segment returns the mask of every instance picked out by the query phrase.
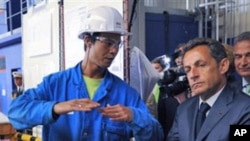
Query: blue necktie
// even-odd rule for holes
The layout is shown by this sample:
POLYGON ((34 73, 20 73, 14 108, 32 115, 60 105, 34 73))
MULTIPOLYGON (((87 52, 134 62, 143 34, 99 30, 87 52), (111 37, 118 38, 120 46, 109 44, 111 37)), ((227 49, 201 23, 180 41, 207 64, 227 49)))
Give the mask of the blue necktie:
POLYGON ((197 136, 199 132, 206 117, 206 113, 210 108, 210 106, 206 103, 202 103, 199 110, 197 114, 196 125, 195 132, 196 134, 195 135, 197 136))

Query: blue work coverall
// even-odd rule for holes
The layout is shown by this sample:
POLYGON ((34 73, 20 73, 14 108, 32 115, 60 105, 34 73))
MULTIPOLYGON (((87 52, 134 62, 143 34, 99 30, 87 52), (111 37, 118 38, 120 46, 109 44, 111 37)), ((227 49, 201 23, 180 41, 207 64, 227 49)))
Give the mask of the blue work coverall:
POLYGON ((81 66, 81 62, 74 67, 60 72, 59 72, 46 76, 40 84, 35 88, 28 89, 23 95, 13 100, 9 108, 8 116, 13 126, 17 129, 21 129, 33 127, 37 125, 43 125, 43 130, 42 137, 43 141, 129 141, 133 135, 137 141, 145 141, 149 140, 160 141, 163 139, 163 131, 158 121, 151 116, 147 108, 137 92, 126 83, 119 78, 108 71, 106 71, 105 75, 92 100, 101 104, 101 108, 107 106, 107 104, 112 105, 120 104, 129 107, 133 113, 133 118, 131 122, 123 122, 111 121, 110 118, 102 116, 96 108, 89 112, 84 112, 76 111, 61 115, 56 119, 53 118, 53 107, 56 103, 76 99, 85 98, 89 98, 82 74, 81 66))

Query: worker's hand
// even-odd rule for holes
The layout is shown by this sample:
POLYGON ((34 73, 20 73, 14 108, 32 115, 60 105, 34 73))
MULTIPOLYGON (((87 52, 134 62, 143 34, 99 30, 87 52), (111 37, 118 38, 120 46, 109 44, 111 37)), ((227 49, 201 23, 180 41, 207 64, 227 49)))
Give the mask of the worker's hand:
POLYGON ((62 102, 58 103, 54 105, 54 113, 60 115, 58 114, 63 114, 74 111, 91 111, 92 109, 100 106, 100 104, 89 99, 85 99, 87 98, 83 99, 78 99, 62 102))
POLYGON ((117 121, 125 121, 130 122, 132 120, 133 116, 132 112, 129 108, 118 104, 119 105, 115 105, 113 106, 107 105, 107 107, 105 107, 99 108, 99 112, 104 116, 110 117, 112 119, 110 120, 117 121))

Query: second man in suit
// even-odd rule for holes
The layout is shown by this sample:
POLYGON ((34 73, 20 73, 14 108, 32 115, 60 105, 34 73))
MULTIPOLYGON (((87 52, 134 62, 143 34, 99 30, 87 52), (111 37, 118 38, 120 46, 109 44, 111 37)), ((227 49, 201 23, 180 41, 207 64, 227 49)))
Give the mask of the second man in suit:
POLYGON ((234 53, 234 58, 235 68, 237 72, 242 78, 240 84, 239 82, 239 87, 245 94, 250 95, 250 31, 247 31, 242 33, 235 38, 234 53))

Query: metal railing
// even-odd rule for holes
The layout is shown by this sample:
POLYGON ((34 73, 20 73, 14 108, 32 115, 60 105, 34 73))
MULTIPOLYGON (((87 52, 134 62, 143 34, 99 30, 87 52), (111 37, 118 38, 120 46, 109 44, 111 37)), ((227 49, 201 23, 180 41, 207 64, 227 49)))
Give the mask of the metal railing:
POLYGON ((223 42, 232 42, 230 40, 242 32, 250 30, 250 1, 248 0, 185 0, 153 0, 155 1, 149 0, 145 0, 145 6, 158 7, 177 9, 184 9, 190 12, 190 14, 199 16, 197 18, 199 22, 199 36, 207 37, 208 36, 222 41, 223 42))

